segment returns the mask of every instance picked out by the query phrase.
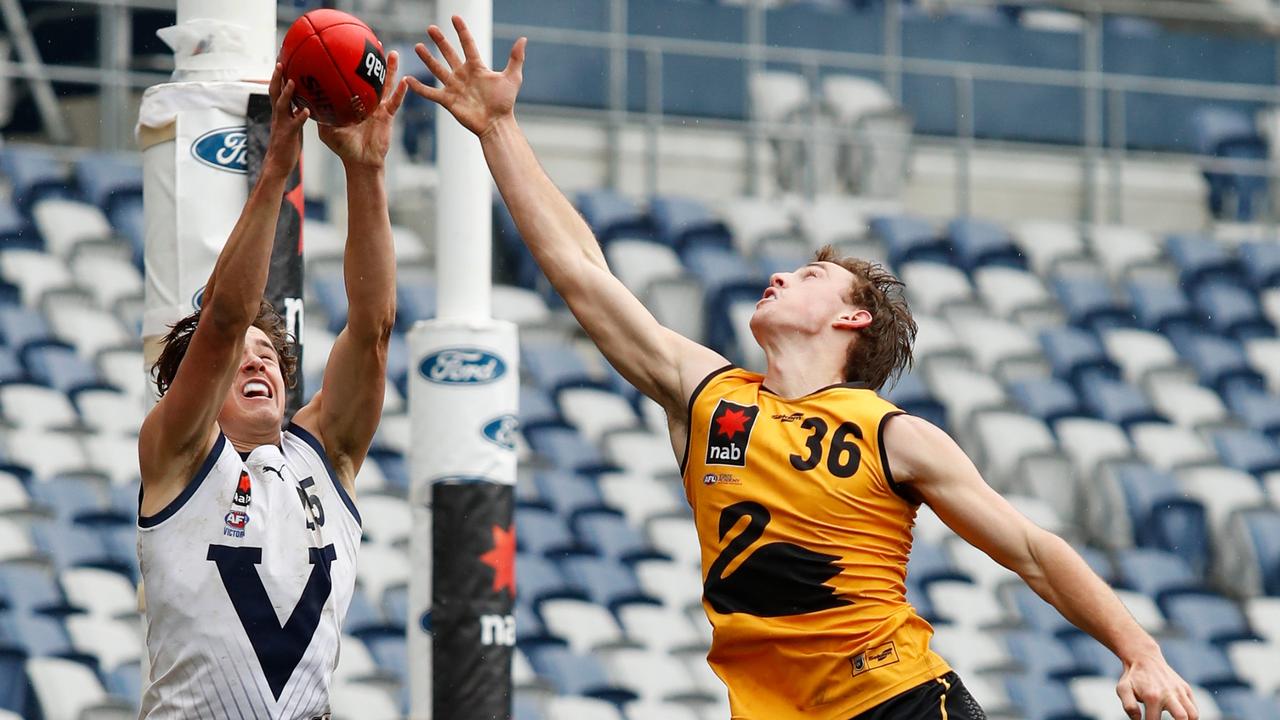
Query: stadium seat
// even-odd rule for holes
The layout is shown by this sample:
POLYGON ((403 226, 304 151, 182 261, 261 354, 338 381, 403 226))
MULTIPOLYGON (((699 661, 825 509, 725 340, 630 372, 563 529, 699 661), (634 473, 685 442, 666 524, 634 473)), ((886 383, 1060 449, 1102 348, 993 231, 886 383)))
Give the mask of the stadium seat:
POLYGON ((610 701, 574 695, 562 695, 549 698, 546 705, 546 717, 558 720, 624 720, 614 701, 610 701))
POLYGON ((1182 467, 1200 466, 1217 463, 1217 455, 1200 434, 1184 426, 1164 423, 1143 423, 1131 427, 1129 433, 1138 455, 1148 463, 1157 468, 1167 471, 1182 467))
POLYGON ((1245 595, 1259 594, 1280 595, 1280 511, 1273 508, 1243 509, 1235 514, 1229 522, 1223 545, 1222 570, 1224 577, 1232 578, 1232 588, 1245 595))
POLYGON ((534 479, 538 489, 538 497, 562 518, 569 519, 579 513, 604 509, 604 502, 597 484, 594 479, 582 475, 561 471, 544 471, 535 474, 534 479))
POLYGON ((1041 277, 1046 277, 1074 265, 1093 266, 1088 250, 1078 229, 1070 224, 1047 221, 1032 220, 1015 223, 1011 228, 1012 237, 1028 260, 1033 270, 1041 277))
POLYGON ((1164 333, 1184 330, 1195 330, 1201 326, 1201 320, 1182 288, 1175 284, 1148 279, 1128 283, 1128 292, 1133 313, 1139 326, 1149 330, 1164 333))
POLYGON ((1011 658, 1021 667, 1021 671, 1029 675, 1061 680, 1085 673, 1066 645, 1052 636, 1028 630, 1014 630, 1006 633, 1003 638, 1011 658))
POLYGON ((701 638, 683 614, 677 609, 667 605, 632 603, 619 608, 618 619, 627 639, 657 652, 674 653, 678 651, 701 646, 701 638))
POLYGON ((1170 552, 1145 548, 1134 548, 1118 552, 1116 559, 1120 582, 1125 586, 1153 598, 1158 598, 1164 593, 1201 589, 1202 580, 1184 559, 1170 552))
POLYGON ((1212 593, 1187 593, 1169 596, 1162 599, 1159 604, 1168 619, 1190 637, 1224 646, 1235 641, 1258 639, 1250 629, 1246 619, 1237 604, 1222 596, 1212 593))
POLYGON ((1202 686, 1210 690, 1230 688, 1242 684, 1225 654, 1215 646, 1198 639, 1169 637, 1161 641, 1161 649, 1169 665, 1190 684, 1202 686))
POLYGON ((20 248, 39 251, 43 249, 43 241, 38 232, 29 221, 8 199, 2 199, 0 203, 0 248, 20 248))
POLYGON ((954 219, 948 226, 947 231, 951 241, 952 253, 959 266, 972 273, 979 267, 992 265, 1022 269, 1026 267, 1026 260, 1006 230, 993 222, 969 218, 954 219))
POLYGON ((593 443, 599 443, 608 431, 634 427, 639 420, 632 406, 620 395, 598 387, 569 387, 561 390, 555 395, 562 417, 593 443))
POLYGON ((1275 329, 1264 317, 1255 295, 1251 290, 1239 285, 1230 285, 1219 282, 1203 284, 1195 292, 1195 304, 1205 314, 1209 328, 1218 333, 1231 336, 1243 342, 1251 339, 1275 336, 1275 329))
POLYGON ((137 434, 145 414, 141 405, 136 398, 132 398, 117 390, 103 387, 82 389, 74 394, 74 402, 85 425, 100 433, 112 433, 120 435, 137 434))
POLYGON ((396 322, 401 330, 407 332, 416 322, 431 319, 436 316, 437 306, 436 302, 437 288, 432 278, 421 273, 415 276, 398 278, 396 292, 397 304, 396 322))
POLYGON ((1114 328, 1130 327, 1134 324, 1133 313, 1127 305, 1119 301, 1105 278, 1082 276, 1057 276, 1052 282, 1055 293, 1069 322, 1075 325, 1098 332, 1114 328))
POLYGON ((983 671, 1008 671, 1013 665, 1013 661, 1005 644, 993 633, 958 625, 940 624, 934 627, 934 634, 930 641, 930 647, 945 658, 967 683, 969 678, 983 671))
POLYGON ((1224 464, 1230 467, 1248 472, 1260 477, 1267 473, 1280 470, 1280 447, 1271 439, 1258 431, 1242 429, 1223 429, 1214 433, 1213 442, 1224 464))
POLYGON ((1253 718, 1280 717, 1280 700, 1274 696, 1263 695, 1247 689, 1228 689, 1220 692, 1216 699, 1218 705, 1230 720, 1248 720, 1253 718))
POLYGON ((1195 375, 1181 365, 1176 350, 1166 336, 1150 331, 1135 329, 1112 329, 1102 334, 1103 343, 1110 359, 1121 368, 1125 381, 1139 385, 1155 374, 1184 377, 1194 382, 1195 375))
MULTIPOLYGON (((393 720, 402 717, 402 712, 392 694, 376 686, 359 683, 344 683, 333 688, 331 695, 331 709, 335 720, 345 719, 366 718, 370 720, 393 720)), ((347 645, 343 643, 343 653, 345 654, 347 645)))
POLYGON ((985 266, 974 270, 973 279, 979 295, 993 314, 1003 319, 1015 321, 1030 328, 1041 328, 1061 324, 1064 315, 1040 278, 1031 272, 1014 268, 997 266, 985 266))
POLYGON ((59 344, 49 343, 27 347, 22 353, 23 361, 30 377, 37 382, 54 388, 69 395, 80 389, 103 387, 93 364, 78 354, 74 348, 59 344))
MULTIPOLYGON (((631 700, 636 698, 634 693, 616 684, 608 678, 604 669, 594 656, 576 653, 566 646, 554 643, 546 643, 527 648, 526 652, 537 674, 550 680, 561 695, 583 695, 614 700, 631 700)), ((562 717, 558 713, 551 717, 562 717)))
MULTIPOLYGON (((1226 645, 1226 651, 1237 674, 1252 685, 1259 694, 1273 695, 1280 691, 1280 668, 1272 661, 1280 651, 1280 644, 1255 640, 1244 640, 1226 645)), ((1267 717, 1263 716, 1243 716, 1248 718, 1255 717, 1267 717)))
POLYGON ((94 469, 89 462, 84 448, 77 433, 33 428, 23 428, 7 433, 8 459, 33 471, 37 476, 50 477, 60 474, 90 471, 94 469))
POLYGON ((1054 681, 1031 674, 1020 674, 1007 676, 1004 681, 1005 688, 1012 703, 1022 711, 1023 716, 1031 720, 1081 720, 1085 717, 1079 713, 1066 686, 1060 682, 1054 681))
POLYGON ((1100 374, 1106 377, 1119 377, 1119 370, 1107 355, 1102 345, 1094 335, 1078 328, 1064 327, 1044 330, 1040 334, 1040 342, 1054 375, 1076 384, 1086 375, 1100 374))
POLYGON ((598 448, 574 429, 566 426, 548 425, 523 428, 522 432, 532 449, 549 461, 559 470, 590 473, 609 468, 598 448))
POLYGON ((0 515, 9 514, 16 514, 33 509, 33 501, 24 484, 15 474, 7 471, 0 470, 0 515))
POLYGON ((645 649, 623 647, 601 652, 602 660, 616 686, 630 688, 642 701, 653 702, 686 700, 704 695, 702 691, 680 661, 672 656, 645 649))
POLYGON ((534 343, 526 342, 521 344, 521 373, 533 381, 534 385, 548 391, 555 391, 562 387, 574 384, 591 383, 599 377, 587 366, 585 358, 571 346, 547 342, 534 343))
MULTIPOLYGON (((1130 540, 1138 545, 1172 552, 1180 557, 1198 573, 1204 573, 1209 561, 1209 531, 1206 509, 1197 501, 1185 498, 1174 477, 1149 466, 1133 463, 1109 467, 1109 476, 1113 478, 1122 499, 1122 504, 1114 508, 1110 518, 1111 532, 1128 532, 1130 540)), ((1129 544, 1113 536, 1113 546, 1122 547, 1129 544)), ((1107 520, 1099 517, 1098 525, 1106 527, 1107 520)))
POLYGON ((923 418, 944 429, 947 427, 946 408, 932 393, 918 373, 907 373, 897 378, 882 395, 907 413, 923 418))
POLYGON ((39 198, 52 197, 69 197, 72 193, 71 183, 65 168, 49 150, 34 146, 7 146, 0 153, 0 168, 7 177, 15 200, 22 209, 29 209, 39 198))
POLYGON ((631 602, 652 602, 652 598, 643 593, 632 570, 617 560, 580 555, 571 555, 560 560, 561 567, 570 582, 585 589, 591 600, 613 609, 631 602))
POLYGON ((624 469, 629 472, 652 476, 670 475, 679 472, 678 459, 674 457, 669 437, 666 432, 659 434, 647 429, 633 429, 631 430, 616 430, 610 433, 603 439, 604 451, 609 465, 624 469))
MULTIPOLYGON (((550 597, 582 597, 582 589, 568 583, 556 564, 541 555, 535 555, 522 548, 517 557, 517 585, 521 597, 535 603, 550 597)), ((517 535, 520 540, 524 541, 518 526, 517 535)))
POLYGON ((1256 241, 1242 243, 1239 249, 1240 257, 1240 264, 1253 287, 1260 290, 1266 288, 1280 286, 1280 244, 1273 242, 1256 241))
POLYGON ((96 568, 70 568, 62 572, 59 578, 69 604, 86 610, 90 615, 105 619, 134 617, 138 611, 138 597, 133 583, 122 574, 96 568))
POLYGON ((64 625, 60 619, 42 614, 26 614, 11 612, 6 616, 0 616, 0 621, 8 620, 5 634, 9 642, 23 651, 28 658, 45 657, 63 657, 80 659, 92 662, 92 658, 78 654, 72 646, 64 625))
POLYGON ((105 210, 126 196, 141 197, 143 188, 143 177, 142 166, 135 154, 123 153, 91 152, 83 155, 74 162, 73 167, 75 179, 85 198, 95 205, 105 210))
POLYGON ((963 272, 952 266, 933 262, 909 262, 900 266, 899 276, 905 284, 907 296, 912 309, 934 315, 958 303, 966 304, 974 302, 973 290, 968 279, 963 272))
POLYGON ((1085 376, 1080 382, 1081 398, 1085 408, 1098 418, 1128 428, 1138 423, 1163 422, 1164 418, 1155 410, 1139 388, 1125 382, 1097 376, 1085 376))
POLYGON ((682 609, 692 606, 700 606, 703 589, 698 564, 652 559, 638 562, 634 569, 641 587, 646 595, 660 600, 664 606, 677 609, 682 609))
MULTIPOLYGON (((997 489, 1006 490, 1017 486, 1020 476, 1025 475, 1029 477, 1037 474, 1028 471, 1027 463, 1035 459, 1056 457, 1059 452, 1053 434, 1044 422, 1032 416, 1009 412, 983 414, 974 420, 974 431, 980 459, 988 480, 997 489)), ((1060 482, 1066 478, 1052 477, 1052 482, 1060 482)), ((1051 478, 1046 472, 1043 477, 1051 478)))
POLYGON ((916 261, 927 261, 949 265, 951 261, 951 250, 948 238, 941 236, 931 222, 920 217, 909 215, 875 217, 870 223, 871 234, 882 241, 887 251, 890 264, 897 269, 901 269, 905 263, 916 261))
POLYGON ((1093 255, 1099 260, 1114 283, 1132 274, 1134 270, 1158 264, 1162 260, 1163 252, 1159 242, 1147 232, 1130 226, 1093 226, 1087 233, 1088 242, 1093 255))
POLYGON ((55 658, 32 658, 27 661, 26 670, 32 688, 39 702, 44 718, 51 720, 62 718, 98 717, 97 713, 111 713, 118 718, 126 715, 134 710, 132 703, 109 696, 93 670, 77 662, 55 658))
POLYGON ((1133 453, 1131 442, 1122 428, 1118 425, 1109 421, 1086 418, 1066 418, 1055 423, 1054 429, 1063 452, 1071 458, 1078 472, 1087 477, 1096 471, 1101 462, 1130 458, 1133 453))
POLYGON ((705 246, 728 248, 733 245, 729 229, 721 219, 701 202, 690 197, 658 196, 650 199, 649 212, 659 240, 668 246, 683 249, 705 246))
POLYGON ((319 304, 328 320, 328 330, 336 336, 346 325, 348 306, 343 278, 338 272, 331 271, 322 273, 313 272, 309 273, 309 281, 314 297, 319 304))
MULTIPOLYGON (((784 207, 779 204, 770 202, 762 202, 760 198, 747 196, 738 196, 726 200, 721 207, 721 214, 730 230, 735 246, 744 255, 753 255, 761 243, 781 239, 792 239, 795 235, 795 228, 791 217, 784 207)), ((865 234, 866 229, 864 224, 862 230, 865 234)))
POLYGON ((1006 619, 1006 611, 988 587, 963 581, 939 580, 929 584, 925 591, 930 600, 935 612, 946 622, 975 629, 1002 624, 1006 619))
POLYGON ((971 356, 976 360, 978 367, 1005 382, 1028 376, 1040 376, 1048 373, 1043 354, 1034 334, 1014 323, 1000 320, 977 314, 963 314, 954 318, 953 325, 962 342, 967 345, 971 356))
POLYGON ((1224 394, 1231 387, 1255 388, 1260 391, 1265 388, 1265 379, 1251 367, 1239 343, 1223 337, 1200 333, 1183 333, 1174 335, 1172 339, 1182 358, 1194 368, 1201 383, 1224 394))
POLYGON ((0 386, 0 409, 11 423, 20 427, 45 428, 62 428, 74 426, 78 421, 78 416, 74 406, 66 395, 52 388, 25 383, 11 383, 0 386))
POLYGON ((928 369, 925 373, 929 386, 946 410, 949 425, 963 434, 962 429, 970 427, 975 413, 1009 408, 1010 402, 1003 387, 990 374, 953 366, 936 366, 928 369))
POLYGON ((409 504, 403 500, 392 496, 362 493, 359 503, 359 507, 363 522, 365 541, 388 546, 401 545, 410 539, 412 524, 412 516, 409 504))
MULTIPOLYGON (((1190 122, 1197 151, 1202 155, 1224 158, 1248 159, 1262 161, 1268 158, 1266 142, 1258 133, 1252 118, 1241 108, 1222 105, 1201 105, 1191 114, 1190 122)), ((1255 217, 1255 204, 1264 205, 1267 188, 1266 176, 1257 173, 1206 167, 1203 173, 1209 187, 1209 207, 1214 216, 1225 219, 1246 221, 1255 217)))
POLYGON ((3 336, 4 343, 18 352, 30 345, 51 341, 54 337, 43 316, 37 312, 26 307, 0 306, 0 332, 3 336))
POLYGON ((579 514, 571 522, 577 536, 583 539, 584 546, 593 548, 602 556, 626 562, 662 555, 649 545, 640 531, 628 523, 623 515, 615 510, 597 510, 579 514))
POLYGON ((34 204, 33 216, 36 227, 45 241, 45 246, 50 253, 68 259, 81 243, 109 241, 113 235, 111 225, 101 209, 88 203, 64 199, 45 199, 34 204))
POLYGON ((565 640, 573 652, 585 655, 622 639, 622 632, 613 615, 602 606, 581 600, 569 598, 558 599, 552 598, 538 604, 538 611, 545 624, 547 630, 555 636, 565 640))
POLYGON ((98 659, 100 668, 104 673, 108 673, 123 665, 140 661, 144 647, 138 642, 141 620, 136 613, 131 618, 120 620, 92 616, 72 615, 66 618, 65 623, 74 648, 78 651, 98 659))
POLYGON ((1065 641, 1070 648, 1080 668, 1084 670, 1089 674, 1109 678, 1117 678, 1123 674, 1123 662, 1098 641, 1092 637, 1080 632, 1075 632, 1067 637, 1065 641))
POLYGON ((1218 393, 1205 387, 1178 380, 1168 381, 1152 381, 1147 382, 1147 390, 1157 411, 1179 425, 1191 428, 1213 427, 1224 424, 1228 420, 1229 414, 1218 393))
POLYGON ((637 238, 654 238, 654 229, 652 221, 638 203, 617 193, 606 190, 593 190, 579 193, 575 204, 599 241, 606 244, 620 237, 637 238))
POLYGON ((138 372, 139 368, 146 369, 141 351, 135 349, 102 351, 96 359, 100 377, 109 384, 124 391, 128 396, 137 399, 140 403, 146 394, 153 391, 154 387, 147 372, 138 372))
POLYGON ((921 367, 927 367, 933 364, 956 364, 964 366, 972 366, 973 362, 965 346, 960 341, 948 322, 935 315, 921 313, 915 315, 918 330, 913 349, 914 361, 921 367))
POLYGON ((1184 287, 1194 290, 1205 282, 1223 282, 1229 284, 1239 284, 1244 278, 1244 269, 1239 259, 1232 254, 1224 245, 1215 241, 1211 238, 1197 233, 1177 233, 1166 238, 1165 247, 1166 252, 1178 270, 1180 284, 1184 287))

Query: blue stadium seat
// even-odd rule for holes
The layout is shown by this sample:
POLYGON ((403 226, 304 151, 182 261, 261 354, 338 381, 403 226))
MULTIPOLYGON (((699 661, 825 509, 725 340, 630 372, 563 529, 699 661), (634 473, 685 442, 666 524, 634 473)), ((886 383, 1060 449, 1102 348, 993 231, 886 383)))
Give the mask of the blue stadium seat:
POLYGON ((493 209, 494 238, 496 242, 497 258, 495 266, 497 273, 495 280, 507 278, 520 287, 544 291, 543 295, 550 294, 549 286, 539 269, 530 251, 523 241, 512 217, 501 196, 495 193, 493 209))
POLYGON ((933 581, 948 580, 972 582, 971 578, 954 564, 943 546, 918 537, 913 542, 909 556, 907 578, 908 584, 923 586, 933 581))
POLYGON ((1265 391, 1265 380, 1251 365, 1243 349, 1238 342, 1212 334, 1187 332, 1176 332, 1171 334, 1171 339, 1180 356, 1195 370, 1201 383, 1225 395, 1232 388, 1256 389, 1259 393, 1265 391))
POLYGON ((372 448, 367 457, 377 463, 379 469, 392 489, 402 494, 408 492, 408 473, 404 456, 399 452, 386 449, 372 448))
POLYGON ((724 222, 701 202, 692 198, 671 196, 656 196, 650 200, 649 210, 659 241, 679 249, 689 249, 706 246, 728 248, 732 243, 731 232, 724 222))
POLYGON ((1061 327, 1043 330, 1040 335, 1040 341, 1053 372, 1056 376, 1078 385, 1081 379, 1087 375, 1099 375, 1116 379, 1120 378, 1120 370, 1110 359, 1100 341, 1091 333, 1074 327, 1061 327))
POLYGON ((8 637, 14 645, 30 656, 43 656, 80 657, 73 648, 68 634, 62 620, 46 615, 9 612, 0 617, 0 622, 5 622, 8 628, 0 629, 0 634, 8 637))
POLYGON ((0 334, 4 343, 18 352, 28 345, 53 340, 53 335, 45 319, 38 311, 26 307, 11 305, 0 305, 0 334))
POLYGON ((531 664, 539 676, 549 679, 561 695, 581 695, 619 702, 626 702, 636 699, 636 694, 617 686, 609 680, 604 668, 594 656, 574 654, 567 646, 556 643, 546 643, 526 648, 531 664))
POLYGON ((1063 680, 1085 673, 1067 646, 1050 635, 1026 630, 1016 630, 1005 633, 1004 640, 1011 657, 1019 663, 1026 674, 1056 680, 1063 680))
POLYGON ((1122 585, 1157 599, 1164 593, 1201 589, 1202 581, 1187 562, 1177 555, 1159 550, 1144 548, 1136 548, 1120 551, 1117 555, 1117 567, 1122 585))
MULTIPOLYGON (((27 657, 25 650, 0 642, 0 709, 9 711, 23 717, 35 717, 38 710, 35 698, 29 687, 24 670, 27 657)), ((10 623, 6 619, 7 613, 0 611, 0 631, 10 623)), ((6 640, 0 632, 0 641, 6 640)))
POLYGON ((616 511, 596 511, 582 514, 575 518, 572 523, 576 533, 583 541, 583 545, 592 547, 602 556, 625 562, 633 562, 645 559, 669 559, 650 545, 640 530, 629 524, 621 513, 616 511))
POLYGON ((1129 282, 1128 289, 1131 304, 1138 323, 1142 327, 1149 330, 1166 333, 1183 329, 1195 329, 1200 327, 1200 319, 1183 290, 1176 285, 1150 280, 1129 282))
POLYGON ((1223 651, 1213 645, 1202 640, 1190 638, 1169 637, 1161 640, 1161 649, 1169 665, 1190 684, 1199 685, 1211 691, 1242 686, 1241 681, 1236 675, 1228 659, 1223 651))
POLYGON ((957 218, 948 225, 948 233, 952 246, 952 252, 957 264, 971 274, 977 267, 994 265, 1025 269, 1027 265, 1026 260, 1006 229, 992 222, 970 218, 957 218))
MULTIPOLYGON (((76 567, 94 567, 119 572, 133 577, 128 563, 123 562, 114 549, 103 545, 102 530, 76 524, 56 522, 38 523, 31 531, 38 547, 52 558, 57 568, 61 570, 76 567)), ((136 548, 133 554, 136 559, 136 548)))
POLYGON ((1005 678, 1004 685, 1010 701, 1021 710, 1024 717, 1028 720, 1082 720, 1087 717, 1079 713, 1066 686, 1059 682, 1028 674, 1012 675, 1005 678))
POLYGON ((37 228, 7 199, 0 199, 0 248, 23 248, 35 250, 42 250, 44 246, 43 241, 37 228))
POLYGON ((909 414, 922 418, 943 429, 947 428, 945 407, 938 399, 934 397, 922 379, 914 373, 906 373, 898 378, 884 395, 891 402, 909 414))
POLYGON ((0 345, 0 384, 19 382, 29 382, 30 378, 14 350, 10 346, 0 345))
POLYGON ((546 720, 546 716, 536 698, 516 691, 513 701, 513 720, 546 720))
POLYGON ((1135 386, 1124 381, 1095 376, 1086 376, 1080 380, 1080 388, 1084 406, 1097 417, 1127 428, 1135 423, 1146 422, 1161 422, 1165 420, 1152 406, 1143 392, 1135 386))
POLYGON ((1122 491, 1137 545, 1173 553, 1179 556, 1197 573, 1205 573, 1209 560, 1209 533, 1205 508, 1201 503, 1184 495, 1176 479, 1168 473, 1144 464, 1126 463, 1113 466, 1111 471, 1122 491))
POLYGON ((34 381, 52 387, 70 395, 78 390, 105 387, 93 364, 79 356, 73 347, 59 343, 43 343, 36 345, 29 345, 23 350, 22 355, 28 374, 34 381))
POLYGON ((104 566, 108 569, 114 569, 121 572, 132 579, 135 584, 140 581, 137 550, 137 529, 136 524, 132 523, 128 525, 108 525, 100 526, 94 530, 99 538, 99 544, 110 557, 112 566, 104 566))
POLYGON ((546 390, 554 392, 567 385, 593 382, 591 374, 581 356, 571 348, 559 343, 543 342, 521 342, 521 371, 536 385, 546 390))
POLYGON ((1027 628, 1041 635, 1057 637, 1064 640, 1080 632, 1051 605, 1045 601, 1029 587, 1021 583, 1010 585, 1008 597, 1022 622, 1027 628))
POLYGON ((1280 435, 1280 396, 1264 394, 1250 388, 1231 388, 1226 394, 1225 400, 1231 411, 1251 429, 1266 433, 1274 438, 1280 435))
POLYGON ((346 295, 344 279, 339 271, 328 272, 311 274, 310 281, 316 299, 320 305, 327 320, 327 327, 331 333, 338 334, 345 327, 348 310, 348 301, 346 295))
POLYGON ((1252 720, 1256 718, 1280 718, 1280 698, 1273 696, 1265 696, 1250 689, 1235 688, 1222 690, 1215 695, 1215 701, 1220 709, 1232 720, 1252 720))
POLYGON ((518 596, 513 609, 517 631, 517 635, 521 643, 530 640, 542 641, 550 636, 543 623, 533 606, 533 601, 518 596))
POLYGON ((519 417, 521 426, 562 421, 558 408, 548 393, 544 389, 526 384, 522 384, 520 388, 519 403, 519 417))
POLYGON ((1255 289, 1261 289, 1280 286, 1280 243, 1265 241, 1252 241, 1243 243, 1239 249, 1241 264, 1250 282, 1255 289))
POLYGON ((1280 469, 1280 447, 1272 440, 1260 432, 1244 429, 1224 429, 1213 433, 1213 444, 1225 465, 1259 476, 1280 469))
POLYGON ((618 606, 632 602, 653 602, 654 600, 642 591, 634 574, 628 566, 614 559, 582 555, 572 555, 561 560, 561 567, 566 577, 574 586, 583 588, 590 600, 615 610, 618 606))
POLYGON ((1069 383, 1057 378, 1033 378, 1014 382, 1010 386, 1010 394, 1022 409, 1030 415, 1038 418, 1051 425, 1061 418, 1081 416, 1085 414, 1075 390, 1069 383))
POLYGON ((580 434, 577 430, 565 425, 552 424, 526 427, 522 433, 533 450, 548 459, 557 469, 575 472, 598 472, 610 467, 597 447, 580 434))
POLYGON ((408 378, 409 352, 405 333, 393 331, 389 343, 387 354, 387 367, 386 371, 388 380, 396 386, 402 398, 408 398, 408 389, 407 384, 408 378))
POLYGON ((1161 599, 1159 604, 1166 617, 1190 637, 1222 646, 1237 640, 1260 639, 1250 630, 1247 620, 1237 604, 1223 596, 1213 593, 1186 593, 1171 595, 1161 599))
POLYGON ((74 164, 74 172, 78 185, 87 200, 106 211, 115 203, 125 196, 141 198, 143 189, 143 169, 135 154, 92 152, 81 156, 74 164))
POLYGON ((760 275, 753 264, 731 247, 715 245, 695 245, 684 250, 680 255, 684 266, 701 281, 707 297, 711 297, 724 287, 753 287, 758 295, 768 284, 768 279, 760 275))
POLYGON ((1166 252, 1178 268, 1180 282, 1183 287, 1194 289, 1207 282, 1223 282, 1229 284, 1238 284, 1244 280, 1244 272, 1239 259, 1230 252, 1226 247, 1207 236, 1197 233, 1182 233, 1169 236, 1166 240, 1165 246, 1166 252))
POLYGON ((37 199, 49 197, 69 197, 73 196, 72 187, 65 168, 50 151, 44 148, 9 146, 0 151, 0 169, 7 175, 12 188, 13 196, 20 208, 28 212, 37 199))
POLYGON ((38 564, 16 563, 7 563, 0 566, 0 605, 13 612, 24 615, 41 614, 59 616, 79 610, 70 604, 55 576, 46 568, 38 564))
POLYGON ((582 511, 602 509, 605 504, 596 481, 584 476, 562 471, 537 472, 534 479, 539 491, 539 497, 562 517, 567 519, 582 511))
POLYGON ((437 287, 428 278, 416 277, 411 280, 404 280, 397 282, 397 307, 396 324, 402 330, 407 332, 416 321, 434 318, 437 310, 437 287))
MULTIPOLYGON (((1258 133, 1251 117, 1241 108, 1209 105, 1199 107, 1192 113, 1191 123, 1196 149, 1202 154, 1221 158, 1265 161, 1268 157, 1268 149, 1265 141, 1258 133)), ((1209 206, 1215 217, 1246 221, 1254 217, 1256 203, 1265 204, 1267 180, 1265 175, 1254 172, 1212 170, 1206 169, 1203 173, 1209 185, 1209 206)))
POLYGON ((516 508, 515 515, 518 543, 521 551, 548 556, 553 556, 571 551, 577 548, 577 543, 564 518, 547 509, 523 505, 516 508))
MULTIPOLYGON (((567 581, 556 564, 542 555, 532 554, 522 550, 517 556, 516 564, 518 597, 529 601, 535 605, 543 599, 564 597, 585 598, 585 591, 567 581)), ((517 535, 522 543, 524 538, 520 537, 518 528, 517 535)), ((517 522, 521 519, 517 513, 517 522)))
POLYGON ((1070 323, 1096 331, 1121 327, 1131 327, 1134 323, 1132 311, 1123 303, 1119 301, 1105 278, 1091 277, 1058 276, 1053 279, 1052 287, 1070 323))
POLYGON ((912 261, 931 261, 951 265, 951 250, 948 238, 941 237, 929 221, 916 216, 902 215, 900 216, 884 216, 873 218, 869 224, 871 234, 881 239, 886 247, 890 264, 895 268, 900 268, 904 263, 912 261))
POLYGON ((128 240, 133 252, 133 262, 137 267, 142 268, 145 249, 145 235, 146 219, 142 199, 135 197, 124 197, 108 211, 108 219, 113 229, 121 236, 128 240))
POLYGON ((635 238, 656 239, 652 220, 638 203, 615 192, 607 190, 582 191, 577 196, 577 207, 600 242, 604 243, 622 236, 635 238))
POLYGON ((1245 536, 1250 544, 1253 555, 1259 563, 1262 578, 1263 590, 1269 595, 1280 595, 1280 511, 1269 509, 1252 509, 1241 512, 1240 517, 1245 529, 1245 536))
POLYGON ((1077 633, 1070 636, 1066 640, 1079 666, 1088 671, 1092 675, 1117 678, 1123 673, 1123 662, 1103 645, 1089 635, 1082 633, 1077 633))
POLYGON ((379 632, 390 629, 380 608, 375 605, 364 588, 357 586, 353 594, 349 606, 347 616, 344 622, 344 632, 356 636, 362 637, 371 632, 379 632))
POLYGON ((385 630, 366 633, 357 636, 364 642, 370 653, 381 668, 388 670, 400 679, 403 686, 407 691, 408 679, 408 669, 406 640, 403 630, 389 629, 385 630))
POLYGON ((1239 285, 1231 285, 1215 282, 1201 285, 1195 293, 1195 303, 1205 315, 1209 328, 1218 333, 1232 336, 1241 341, 1263 337, 1274 337, 1275 329, 1264 317, 1256 296, 1251 290, 1239 285))
POLYGON ((128 699, 136 703, 142 697, 142 669, 139 661, 123 663, 109 672, 104 673, 104 685, 107 691, 115 697, 128 699))
POLYGON ((104 514, 109 513, 102 487, 95 479, 74 475, 64 475, 31 483, 30 490, 32 498, 49 508, 60 522, 68 524, 83 519, 90 522, 104 518, 104 514))
POLYGON ((386 588, 381 599, 381 611, 389 626, 403 629, 408 619, 408 587, 405 583, 386 588))

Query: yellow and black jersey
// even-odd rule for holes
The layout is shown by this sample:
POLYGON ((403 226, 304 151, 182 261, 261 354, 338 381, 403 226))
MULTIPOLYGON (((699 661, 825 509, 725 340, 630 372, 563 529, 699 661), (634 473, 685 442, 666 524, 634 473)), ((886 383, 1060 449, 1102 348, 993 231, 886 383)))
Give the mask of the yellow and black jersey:
POLYGON ((851 383, 829 387, 797 399, 784 399, 767 390, 760 375, 729 366, 710 375, 690 400, 689 440, 681 470, 700 539, 704 586, 703 605, 714 629, 708 662, 728 687, 733 718, 747 720, 845 720, 919 684, 949 672, 949 666, 928 647, 933 628, 906 602, 904 585, 916 505, 901 495, 887 468, 881 438, 885 419, 902 412, 871 390, 851 383))

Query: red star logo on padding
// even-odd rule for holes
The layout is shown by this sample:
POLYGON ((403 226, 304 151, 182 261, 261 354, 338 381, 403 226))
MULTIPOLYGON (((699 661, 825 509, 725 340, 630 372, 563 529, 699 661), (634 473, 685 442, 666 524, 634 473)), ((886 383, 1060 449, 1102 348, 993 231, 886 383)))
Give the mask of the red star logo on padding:
POLYGON ((480 561, 494 569, 493 592, 499 592, 506 588, 514 598, 516 590, 515 563, 516 538, 514 526, 509 526, 505 529, 495 525, 492 529, 494 547, 479 557, 480 561))
POLYGON ((745 427, 748 420, 747 414, 743 411, 739 411, 731 409, 726 409, 724 413, 716 420, 718 427, 718 434, 732 439, 739 431, 745 431, 745 427))

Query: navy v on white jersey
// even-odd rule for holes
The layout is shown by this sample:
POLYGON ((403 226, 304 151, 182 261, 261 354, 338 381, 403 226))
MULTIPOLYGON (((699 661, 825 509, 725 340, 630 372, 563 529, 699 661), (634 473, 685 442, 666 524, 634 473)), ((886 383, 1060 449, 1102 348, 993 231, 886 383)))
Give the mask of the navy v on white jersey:
POLYGON ((139 716, 145 720, 188 718, 303 720, 327 716, 343 624, 353 593, 361 531, 359 514, 315 436, 292 424, 282 434, 282 446, 261 445, 243 459, 222 433, 185 491, 160 513, 139 519, 138 551, 144 586, 150 671, 139 716))

